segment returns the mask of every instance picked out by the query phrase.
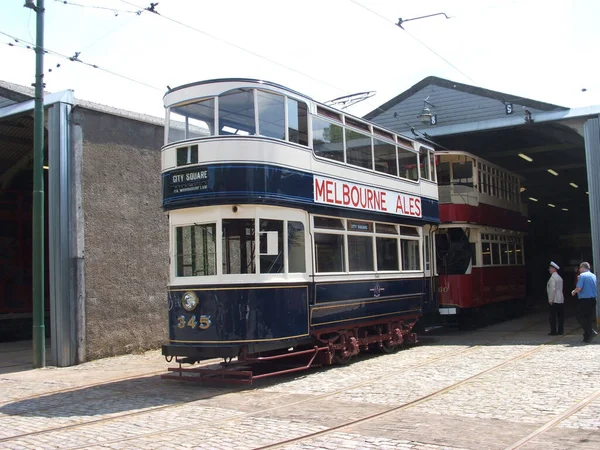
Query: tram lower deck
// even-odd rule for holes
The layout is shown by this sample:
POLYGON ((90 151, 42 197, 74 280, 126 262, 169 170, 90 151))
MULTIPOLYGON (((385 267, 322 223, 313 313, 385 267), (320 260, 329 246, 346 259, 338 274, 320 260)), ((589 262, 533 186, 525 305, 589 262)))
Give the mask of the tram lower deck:
POLYGON ((163 347, 164 356, 184 357, 191 361, 217 357, 228 358, 352 339, 362 339, 363 347, 378 342, 389 347, 401 344, 423 312, 426 293, 430 292, 423 268, 423 227, 314 215, 302 210, 258 205, 223 205, 172 211, 170 215, 172 228, 172 282, 169 291, 169 344, 163 347))

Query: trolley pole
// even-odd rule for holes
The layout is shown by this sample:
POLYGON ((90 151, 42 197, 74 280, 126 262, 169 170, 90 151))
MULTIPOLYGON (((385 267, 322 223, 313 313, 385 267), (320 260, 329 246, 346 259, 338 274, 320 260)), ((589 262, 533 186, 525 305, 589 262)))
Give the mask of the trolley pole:
POLYGON ((24 7, 33 9, 36 13, 36 42, 35 51, 36 55, 35 82, 33 174, 33 284, 32 288, 33 302, 33 348, 34 358, 33 365, 35 369, 45 367, 45 339, 44 308, 45 304, 44 247, 44 185, 43 172, 44 150, 44 134, 43 71, 44 41, 44 0, 37 0, 37 6, 34 5, 34 0, 26 0, 24 7))

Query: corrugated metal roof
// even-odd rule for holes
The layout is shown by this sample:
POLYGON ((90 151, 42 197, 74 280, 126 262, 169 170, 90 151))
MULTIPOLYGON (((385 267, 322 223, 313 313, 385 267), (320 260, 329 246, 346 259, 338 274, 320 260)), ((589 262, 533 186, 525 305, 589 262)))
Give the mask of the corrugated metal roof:
MULTIPOLYGON (((129 119, 160 126, 164 126, 164 118, 134 112, 76 98, 74 106, 96 111, 129 119)), ((0 108, 4 106, 8 106, 15 103, 33 99, 34 97, 34 89, 29 87, 19 85, 0 80, 0 108), (3 99, 8 103, 2 104, 3 99)))
MULTIPOLYGON (((0 120, 0 191, 6 188, 20 170, 31 168, 33 145, 33 110, 30 114, 7 117, 0 120)), ((74 106, 158 126, 164 126, 164 119, 144 114, 137 113, 84 100, 75 99, 74 106)), ((0 80, 0 108, 32 100, 34 96, 34 89, 0 80)), ((51 94, 45 91, 45 95, 51 94)), ((47 149, 47 138, 45 140, 47 149)))

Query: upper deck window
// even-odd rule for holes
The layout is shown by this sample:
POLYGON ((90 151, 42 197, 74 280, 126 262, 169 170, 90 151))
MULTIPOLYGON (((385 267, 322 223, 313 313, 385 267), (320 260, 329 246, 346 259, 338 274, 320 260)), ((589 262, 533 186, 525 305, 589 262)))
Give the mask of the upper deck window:
POLYGON ((519 194, 520 181, 517 177, 487 164, 483 162, 477 162, 477 187, 479 192, 503 200, 513 203, 518 204, 522 201, 519 194))
POLYGON ((256 127, 254 101, 254 90, 250 89, 237 89, 219 96, 219 135, 256 135, 256 127))
POLYGON ((326 121, 317 117, 313 117, 312 121, 313 135, 313 148, 316 155, 319 156, 337 161, 344 162, 343 128, 342 127, 326 121))
POLYGON ((346 143, 346 163, 364 168, 373 169, 372 153, 372 146, 371 137, 347 128, 345 131, 346 143))
POLYGON ((320 106, 317 106, 317 112, 318 114, 337 121, 342 122, 342 115, 331 110, 324 108, 320 106))
POLYGON ((401 147, 397 148, 399 167, 399 177, 407 179, 414 181, 418 181, 419 177, 418 164, 418 155, 414 152, 408 150, 401 147))
POLYGON ((452 183, 456 185, 463 185, 473 187, 473 165, 471 161, 467 161, 462 163, 458 162, 453 163, 452 168, 452 183))
POLYGON ((169 118, 168 142, 173 142, 181 140, 207 136, 214 134, 214 123, 215 119, 214 108, 214 99, 210 98, 192 103, 171 108, 169 118))
POLYGON ((281 139, 285 139, 285 98, 281 95, 258 90, 257 93, 258 106, 259 124, 259 135, 281 139))
POLYGON ((352 126, 353 127, 370 133, 371 129, 370 128, 366 123, 360 122, 349 117, 346 117, 345 120, 346 125, 352 126))
POLYGON ((306 104, 290 98, 287 98, 287 104, 288 112, 287 116, 288 120, 288 141, 308 146, 308 121, 307 123, 308 112, 306 104))
POLYGON ((373 148, 374 152, 374 158, 375 170, 379 172, 386 173, 390 175, 398 175, 396 155, 396 149, 395 145, 378 139, 374 139, 374 144, 373 148))
POLYGON ((431 174, 429 162, 429 153, 427 149, 422 146, 419 151, 420 169, 420 174, 422 179, 431 180, 431 174))

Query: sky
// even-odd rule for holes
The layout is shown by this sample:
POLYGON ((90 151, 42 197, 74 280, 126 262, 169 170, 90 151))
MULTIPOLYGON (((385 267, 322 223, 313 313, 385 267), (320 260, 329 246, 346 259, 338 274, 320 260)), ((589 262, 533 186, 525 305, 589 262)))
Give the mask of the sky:
MULTIPOLYGON (((352 114, 362 116, 430 75, 568 107, 600 105, 600 60, 598 56, 600 4, 597 0, 277 0, 161 0, 155 8, 159 15, 150 12, 134 13, 150 5, 140 0, 77 0, 69 1, 45 0, 45 48, 50 51, 45 57, 46 91, 74 90, 76 98, 156 116, 164 116, 162 98, 168 87, 214 78, 239 77, 257 78, 281 84, 321 101, 363 91, 376 91, 376 96, 348 108, 352 114), (399 17, 406 19, 443 12, 451 17, 436 16, 404 23, 405 31, 395 25, 399 17), (100 67, 94 68, 57 56, 54 52, 70 57, 80 51, 79 60, 100 67)), ((15 44, 6 34, 35 43, 36 14, 23 6, 25 0, 0 0, 0 45, 0 80, 30 86, 35 80, 35 52, 15 44)))

